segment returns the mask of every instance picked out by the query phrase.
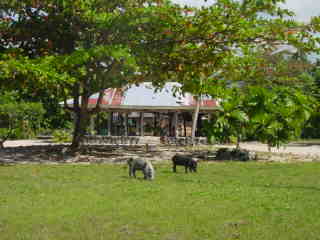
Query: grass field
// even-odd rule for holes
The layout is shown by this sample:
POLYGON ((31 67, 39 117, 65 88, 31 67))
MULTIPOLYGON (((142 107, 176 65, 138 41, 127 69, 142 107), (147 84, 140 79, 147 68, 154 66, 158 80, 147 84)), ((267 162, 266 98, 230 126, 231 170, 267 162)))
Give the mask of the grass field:
POLYGON ((132 240, 153 239, 173 240, 178 239, 189 240, 218 239, 273 239, 308 240, 320 239, 320 163, 289 164, 269 163, 252 163, 223 162, 210 164, 200 163, 198 174, 185 174, 181 167, 176 174, 172 173, 169 165, 156 165, 156 177, 154 181, 144 181, 139 171, 139 179, 128 179, 127 168, 121 165, 21 165, 0 167, 0 240, 79 240, 83 239, 98 240, 128 239, 132 240))

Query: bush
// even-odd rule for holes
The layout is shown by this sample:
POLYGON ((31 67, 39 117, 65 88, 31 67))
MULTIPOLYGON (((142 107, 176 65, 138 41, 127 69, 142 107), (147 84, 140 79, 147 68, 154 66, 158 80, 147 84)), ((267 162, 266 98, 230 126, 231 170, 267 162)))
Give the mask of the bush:
POLYGON ((243 161, 256 160, 256 154, 247 150, 243 149, 234 149, 222 148, 218 150, 216 154, 215 160, 228 160, 239 161, 243 161))
POLYGON ((67 142, 71 142, 72 140, 72 136, 70 132, 66 130, 62 130, 60 129, 58 130, 54 130, 52 134, 53 138, 53 141, 59 143, 67 142))
POLYGON ((32 138, 38 134, 40 127, 45 111, 41 103, 27 102, 19 102, 17 96, 15 92, 4 92, 0 97, 0 128, 3 128, 0 132, 0 137, 2 140, 11 139, 23 139, 32 138))

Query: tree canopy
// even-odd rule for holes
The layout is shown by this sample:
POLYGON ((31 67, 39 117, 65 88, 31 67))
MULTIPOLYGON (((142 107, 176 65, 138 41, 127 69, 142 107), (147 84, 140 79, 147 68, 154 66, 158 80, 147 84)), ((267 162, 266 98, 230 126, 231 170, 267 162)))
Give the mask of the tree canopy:
POLYGON ((199 8, 184 7, 164 0, 45 0, 41 1, 33 0, 20 1, 4 0, 0 4, 0 76, 1 80, 0 89, 17 88, 24 88, 34 92, 43 88, 50 89, 56 97, 66 99, 71 96, 75 101, 71 109, 77 117, 72 147, 78 147, 86 129, 90 115, 98 112, 104 89, 110 87, 120 87, 129 83, 137 83, 148 80, 160 87, 167 81, 177 81, 182 83, 182 91, 188 91, 197 95, 213 93, 217 86, 217 80, 234 80, 239 72, 241 77, 249 74, 253 77, 262 72, 260 67, 250 69, 246 67, 256 59, 253 50, 260 48, 266 52, 272 51, 282 44, 290 45, 304 52, 316 50, 318 39, 312 35, 319 30, 320 18, 315 18, 308 24, 297 23, 290 18, 293 13, 278 6, 284 0, 247 0, 243 1, 229 0, 218 0, 210 6, 199 8), (98 91, 100 95, 96 108, 88 109, 89 96, 98 91))
MULTIPOLYGON (((77 147, 84 132, 90 115, 98 111, 102 99, 103 89, 110 87, 120 87, 132 81, 137 82, 137 77, 142 73, 137 66, 135 58, 129 45, 133 42, 143 43, 143 36, 136 39, 132 36, 138 36, 140 29, 137 25, 148 20, 159 6, 160 1, 131 1, 109 1, 99 0, 59 1, 53 0, 51 1, 3 1, 0 6, 2 11, 1 22, 1 54, 0 68, 2 81, 1 88, 7 89, 24 86, 35 92, 39 89, 49 88, 59 96, 65 98, 72 96, 74 100, 73 108, 68 108, 75 112, 77 121, 73 145, 77 147), (88 109, 88 97, 96 92, 101 92, 96 109, 88 109), (138 18, 132 18, 133 13, 138 18)), ((150 31, 155 27, 151 25, 142 32, 150 31)))

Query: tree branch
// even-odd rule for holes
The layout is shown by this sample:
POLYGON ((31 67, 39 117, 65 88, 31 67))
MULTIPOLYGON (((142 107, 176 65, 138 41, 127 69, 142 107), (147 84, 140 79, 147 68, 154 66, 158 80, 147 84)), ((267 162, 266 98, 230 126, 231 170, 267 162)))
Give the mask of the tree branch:
MULTIPOLYGON (((101 104, 104 94, 104 90, 102 84, 100 87, 98 99, 96 104, 95 108, 94 108, 89 112, 93 114, 95 113, 98 113, 101 109, 101 104)), ((112 63, 111 63, 109 68, 108 68, 107 72, 103 73, 106 75, 107 75, 111 72, 113 68, 116 64, 116 60, 112 60, 112 63)))

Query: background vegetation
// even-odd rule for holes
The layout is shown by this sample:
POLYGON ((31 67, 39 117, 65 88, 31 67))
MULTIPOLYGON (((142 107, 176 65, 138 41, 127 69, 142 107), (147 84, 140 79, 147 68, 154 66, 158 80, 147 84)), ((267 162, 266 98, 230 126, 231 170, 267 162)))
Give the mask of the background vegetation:
MULTIPOLYGON (((18 1, 2 0, 0 4, 0 91, 16 90, 23 99, 36 102, 41 101, 46 107, 49 127, 64 128, 67 118, 58 105, 72 97, 73 105, 64 104, 65 109, 73 113, 75 120, 71 149, 76 150, 86 132, 90 118, 100 111, 100 105, 105 88, 118 87, 149 81, 160 88, 168 81, 176 81, 182 84, 180 91, 194 93, 197 102, 193 116, 194 126, 198 117, 201 95, 209 95, 216 98, 230 86, 244 87, 253 86, 272 90, 283 86, 292 88, 304 94, 317 93, 311 86, 316 86, 317 70, 312 71, 306 55, 318 52, 320 39, 317 35, 320 28, 320 17, 314 17, 307 23, 300 23, 291 19, 294 13, 280 7, 281 0, 248 0, 244 1, 230 0, 217 0, 211 6, 200 8, 183 6, 164 0, 120 0, 45 0, 41 1, 33 0, 18 1), (96 106, 89 108, 89 96, 95 93, 100 93, 96 106), (285 45, 295 50, 293 56, 289 50, 284 54, 273 54, 285 45)), ((278 145, 285 141, 273 139, 271 145, 278 145)), ((304 123, 308 118, 302 118, 304 123)), ((287 140, 292 137, 289 133, 287 140)))
POLYGON ((35 137, 41 130, 43 126, 46 126, 43 122, 44 118, 45 110, 42 104, 38 102, 26 102, 22 99, 20 97, 18 93, 14 91, 4 92, 0 95, 0 148, 2 148, 4 142, 8 139, 13 139, 17 138, 19 139, 35 137))

